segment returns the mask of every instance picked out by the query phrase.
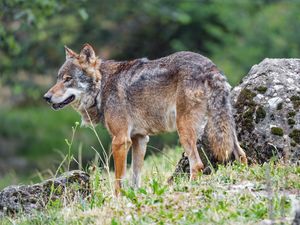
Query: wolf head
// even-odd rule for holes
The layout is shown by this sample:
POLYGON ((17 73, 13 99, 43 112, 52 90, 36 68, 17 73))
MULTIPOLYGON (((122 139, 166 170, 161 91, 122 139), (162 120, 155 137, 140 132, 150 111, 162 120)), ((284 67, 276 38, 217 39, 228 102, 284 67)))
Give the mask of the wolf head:
POLYGON ((80 111, 85 110, 94 105, 96 100, 95 99, 97 95, 97 91, 100 87, 101 77, 100 71, 99 69, 101 61, 95 54, 94 50, 89 44, 85 44, 81 51, 79 55, 73 51, 65 46, 66 60, 59 70, 58 73, 56 84, 52 87, 49 90, 44 96, 44 99, 51 105, 53 109, 57 110, 62 108, 70 104, 76 109, 80 111))

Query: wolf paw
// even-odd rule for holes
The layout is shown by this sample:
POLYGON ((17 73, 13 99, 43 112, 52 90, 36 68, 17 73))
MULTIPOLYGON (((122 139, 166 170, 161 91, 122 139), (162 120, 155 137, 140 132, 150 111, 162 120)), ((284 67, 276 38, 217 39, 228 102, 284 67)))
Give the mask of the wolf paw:
POLYGON ((248 163, 247 157, 245 156, 240 156, 240 162, 243 164, 247 165, 248 163))

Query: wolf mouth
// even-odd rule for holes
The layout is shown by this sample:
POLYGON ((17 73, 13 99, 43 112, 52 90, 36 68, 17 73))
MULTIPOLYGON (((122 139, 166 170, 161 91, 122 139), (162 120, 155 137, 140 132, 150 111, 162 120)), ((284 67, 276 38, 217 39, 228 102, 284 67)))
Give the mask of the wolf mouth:
POLYGON ((59 109, 60 109, 67 105, 73 101, 75 100, 75 95, 71 95, 71 96, 67 98, 67 99, 60 103, 58 103, 52 104, 52 108, 56 110, 59 109))

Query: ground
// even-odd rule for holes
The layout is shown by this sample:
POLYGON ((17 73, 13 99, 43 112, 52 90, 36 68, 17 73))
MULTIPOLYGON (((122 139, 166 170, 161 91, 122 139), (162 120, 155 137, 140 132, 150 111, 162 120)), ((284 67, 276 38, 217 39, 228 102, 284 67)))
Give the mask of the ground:
MULTIPOLYGON (((64 205, 64 201, 58 201, 50 203, 44 212, 36 212, 31 215, 20 215, 14 218, 7 217, 0 219, 0 224, 200 224, 267 224, 272 220, 290 224, 295 210, 299 206, 300 180, 300 167, 298 166, 271 163, 260 165, 247 166, 236 164, 221 167, 210 175, 201 175, 197 181, 191 182, 185 177, 178 178, 173 185, 168 185, 166 181, 171 174, 182 152, 182 148, 166 149, 162 154, 157 154, 147 157, 144 169, 142 188, 133 191, 127 183, 121 197, 117 198, 113 196, 113 172, 107 173, 106 168, 100 169, 92 166, 89 171, 92 177, 93 194, 89 200, 80 199, 68 206, 64 205)), ((132 171, 128 170, 128 178, 132 171)))

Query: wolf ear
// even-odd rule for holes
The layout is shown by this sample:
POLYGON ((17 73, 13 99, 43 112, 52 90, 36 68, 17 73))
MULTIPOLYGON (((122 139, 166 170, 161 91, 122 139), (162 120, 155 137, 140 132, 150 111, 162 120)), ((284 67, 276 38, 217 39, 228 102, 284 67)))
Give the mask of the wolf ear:
POLYGON ((73 58, 77 57, 79 55, 76 53, 72 50, 66 46, 64 46, 65 48, 66 59, 73 58))
POLYGON ((98 86, 99 84, 99 82, 97 81, 101 80, 101 74, 99 69, 101 62, 101 61, 96 55, 94 50, 91 45, 87 44, 85 44, 80 52, 78 59, 78 62, 81 67, 85 72, 85 74, 93 78, 97 83, 98 86))
POLYGON ((89 63, 94 63, 96 59, 96 55, 94 50, 91 45, 87 44, 84 44, 84 45, 81 51, 79 56, 82 61, 89 63))

